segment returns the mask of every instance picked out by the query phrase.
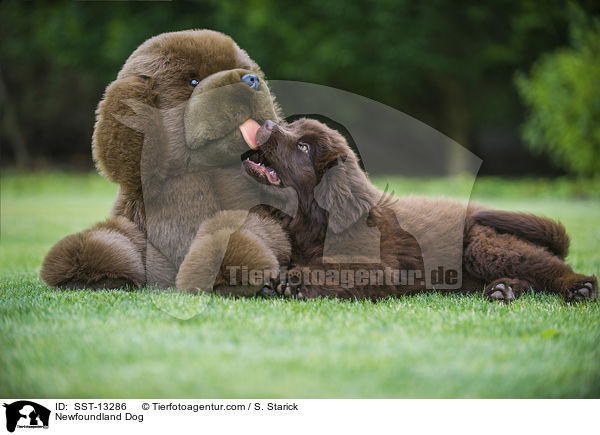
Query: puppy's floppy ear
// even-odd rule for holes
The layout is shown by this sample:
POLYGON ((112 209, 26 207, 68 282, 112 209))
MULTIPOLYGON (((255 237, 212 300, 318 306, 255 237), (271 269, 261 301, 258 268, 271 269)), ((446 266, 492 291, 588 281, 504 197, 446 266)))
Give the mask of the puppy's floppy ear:
POLYGON ((139 115, 137 108, 144 107, 157 109, 160 103, 154 80, 146 76, 132 76, 117 79, 108 86, 103 97, 98 106, 92 144, 93 157, 99 171, 109 180, 118 183, 125 189, 137 189, 141 188, 140 173, 140 163, 144 138, 144 134, 137 125, 130 125, 127 120, 139 115))
POLYGON ((314 197, 319 206, 328 211, 329 217, 328 228, 335 233, 339 233, 345 230, 358 221, 360 217, 370 212, 371 208, 375 205, 376 193, 375 187, 371 184, 366 175, 360 168, 354 153, 349 152, 345 159, 338 158, 336 163, 327 170, 314 190, 314 197))

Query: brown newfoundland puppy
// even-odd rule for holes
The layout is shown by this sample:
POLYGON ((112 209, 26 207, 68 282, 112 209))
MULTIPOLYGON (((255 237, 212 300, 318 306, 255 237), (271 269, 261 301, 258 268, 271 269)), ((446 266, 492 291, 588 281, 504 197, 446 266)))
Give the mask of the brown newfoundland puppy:
MULTIPOLYGON (((493 210, 478 206, 468 206, 452 200, 409 197, 395 198, 375 188, 359 167, 357 158, 342 135, 317 121, 304 118, 287 125, 277 125, 268 120, 257 133, 259 147, 243 155, 244 169, 248 175, 273 189, 291 187, 297 192, 298 210, 294 218, 270 207, 264 210, 280 219, 289 233, 292 244, 291 264, 286 278, 268 288, 288 296, 311 298, 320 296, 375 299, 391 295, 409 294, 425 290, 426 255, 419 241, 436 242, 443 247, 458 231, 459 243, 455 246, 459 256, 460 271, 453 277, 458 284, 454 289, 469 292, 484 290, 484 297, 509 302, 527 289, 546 290, 560 294, 568 301, 594 299, 597 294, 597 277, 577 274, 564 261, 568 249, 569 239, 562 224, 529 214, 493 210), (340 251, 340 246, 346 255, 333 262, 328 251, 340 251), (377 240, 373 245, 373 231, 376 227, 377 240), (460 225, 456 225, 456 216, 460 216, 460 225), (327 244, 333 240, 334 247, 327 244)), ((450 256, 451 252, 434 253, 439 258, 450 256)))

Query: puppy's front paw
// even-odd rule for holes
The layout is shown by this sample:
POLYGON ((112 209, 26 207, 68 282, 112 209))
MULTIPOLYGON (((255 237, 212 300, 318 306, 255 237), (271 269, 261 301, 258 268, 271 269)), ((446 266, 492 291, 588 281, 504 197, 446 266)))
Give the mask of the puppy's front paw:
POLYGON ((301 269, 297 268, 294 268, 287 271, 280 282, 275 287, 276 292, 281 296, 288 298, 304 299, 306 292, 306 288, 303 282, 303 274, 301 269))
POLYGON ((280 283, 276 288, 277 293, 285 298, 305 299, 304 293, 306 292, 304 284, 297 285, 293 285, 288 282, 280 283))
POLYGON ((256 295, 258 297, 267 298, 271 298, 277 296, 276 286, 277 288, 278 283, 273 280, 270 280, 266 282, 265 283, 263 287, 256 295))

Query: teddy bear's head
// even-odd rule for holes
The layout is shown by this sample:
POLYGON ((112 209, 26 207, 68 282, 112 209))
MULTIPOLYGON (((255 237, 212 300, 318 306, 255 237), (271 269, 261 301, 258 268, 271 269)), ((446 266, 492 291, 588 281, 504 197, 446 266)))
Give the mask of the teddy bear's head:
POLYGON ((124 190, 141 190, 140 169, 143 149, 151 137, 154 143, 163 139, 163 158, 175 159, 181 162, 211 166, 238 163, 240 154, 255 146, 255 135, 260 123, 268 119, 279 119, 279 112, 260 68, 230 37, 218 32, 207 30, 192 30, 161 34, 146 41, 132 53, 119 73, 117 79, 108 86, 98 107, 93 142, 93 156, 99 170, 110 180, 119 183, 124 190))

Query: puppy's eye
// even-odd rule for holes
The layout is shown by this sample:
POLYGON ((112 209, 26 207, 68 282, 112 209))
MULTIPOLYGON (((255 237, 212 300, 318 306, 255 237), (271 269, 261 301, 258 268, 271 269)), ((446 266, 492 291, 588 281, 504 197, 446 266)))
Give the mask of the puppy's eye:
POLYGON ((300 150, 305 153, 308 153, 310 150, 310 146, 306 143, 302 142, 298 142, 297 146, 299 150, 300 150))
POLYGON ((195 79, 193 79, 190 81, 190 85, 193 87, 197 86, 199 83, 199 81, 195 79))

